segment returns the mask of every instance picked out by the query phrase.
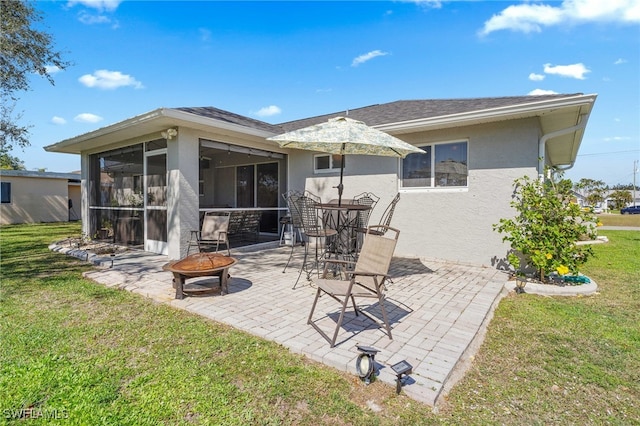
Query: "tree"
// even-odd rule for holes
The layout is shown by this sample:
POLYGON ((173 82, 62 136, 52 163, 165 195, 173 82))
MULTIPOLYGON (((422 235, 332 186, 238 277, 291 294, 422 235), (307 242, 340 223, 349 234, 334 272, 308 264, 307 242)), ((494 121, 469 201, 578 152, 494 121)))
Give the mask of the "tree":
POLYGON ((577 245, 578 241, 587 238, 595 239, 596 218, 592 213, 586 212, 573 202, 572 182, 567 179, 542 181, 525 176, 514 181, 515 191, 511 206, 518 212, 514 218, 500 219, 499 224, 494 224, 493 229, 504 235, 503 240, 511 243, 512 252, 506 257, 517 275, 526 275, 532 268, 535 272, 534 277, 546 283, 549 274, 555 272, 562 276, 568 273, 577 274, 580 266, 586 262, 593 253, 590 245, 577 245))
POLYGON ((612 207, 615 209, 620 209, 631 203, 633 200, 630 190, 616 190, 609 195, 609 197, 613 202, 614 206, 612 207))
MULTIPOLYGON (((631 183, 627 184, 617 184, 611 187, 610 189, 615 190, 632 190, 634 189, 634 185, 631 183)), ((640 187, 636 186, 635 190, 640 190, 640 187)))
MULTIPOLYGON (((43 15, 34 8, 30 1, 0 0, 0 68, 0 152, 3 162, 8 159, 17 159, 9 154, 14 147, 26 147, 30 145, 29 138, 29 126, 18 124, 23 115, 14 111, 18 98, 17 92, 29 90, 29 78, 31 74, 37 74, 46 78, 53 85, 54 81, 50 73, 51 66, 62 70, 67 68, 70 64, 62 59, 61 53, 54 50, 52 36, 46 32, 35 29, 35 25, 43 21, 43 15)), ((9 160, 8 164, 16 162, 9 160)))
POLYGON ((584 178, 581 178, 579 182, 574 185, 574 189, 583 196, 586 201, 588 205, 596 205, 601 203, 604 201, 607 189, 607 185, 603 181, 584 178))
POLYGON ((24 162, 18 158, 13 156, 6 152, 0 152, 0 169, 7 170, 25 170, 24 162))

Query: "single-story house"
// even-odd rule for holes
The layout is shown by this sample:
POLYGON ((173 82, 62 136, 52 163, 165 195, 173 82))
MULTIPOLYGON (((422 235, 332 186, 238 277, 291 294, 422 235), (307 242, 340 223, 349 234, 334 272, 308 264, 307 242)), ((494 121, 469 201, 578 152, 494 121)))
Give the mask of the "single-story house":
POLYGON ((286 212, 286 203, 281 195, 288 190, 308 190, 327 200, 337 198, 339 168, 337 159, 325 153, 283 148, 266 138, 340 116, 348 116, 423 149, 426 154, 412 154, 404 159, 370 156, 347 156, 344 168, 344 199, 368 191, 381 198, 371 215, 370 223, 376 223, 388 203, 400 192, 401 197, 391 224, 402 231, 395 254, 495 265, 505 258, 508 248, 492 227, 500 218, 513 216, 515 212, 510 206, 514 180, 525 175, 541 177, 546 166, 565 170, 574 164, 597 94, 555 94, 553 95, 399 101, 374 105, 278 124, 271 124, 211 107, 162 108, 47 146, 46 151, 80 154, 82 170, 82 212, 84 232, 91 236, 104 226, 115 227, 114 233, 121 242, 143 245, 145 250, 165 254, 173 260, 185 256, 191 230, 198 229, 201 212, 218 209, 257 209, 263 212, 260 233, 279 235, 279 219, 286 212))
POLYGON ((81 190, 81 181, 79 173, 67 173, 43 172, 20 170, 0 170, 0 224, 36 223, 43 222, 55 222, 80 220, 81 190))

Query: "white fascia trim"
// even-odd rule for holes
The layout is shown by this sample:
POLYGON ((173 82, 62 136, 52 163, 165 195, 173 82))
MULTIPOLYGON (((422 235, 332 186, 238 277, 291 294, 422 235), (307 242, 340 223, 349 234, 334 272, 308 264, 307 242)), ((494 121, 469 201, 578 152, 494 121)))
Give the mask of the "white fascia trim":
POLYGON ((536 116, 552 112, 557 109, 587 105, 592 106, 597 96, 595 93, 588 95, 581 95, 558 99, 549 100, 482 110, 414 120, 379 125, 374 127, 379 130, 391 133, 413 131, 420 129, 446 127, 454 124, 456 125, 503 120, 513 117, 536 116))
POLYGON ((146 123, 163 117, 174 120, 182 121, 182 123, 175 123, 176 126, 193 124, 207 126, 249 135, 252 135, 264 138, 275 135, 275 133, 234 124, 174 109, 163 107, 98 129, 54 144, 43 147, 47 151, 62 148, 92 139, 102 137, 112 133, 124 130, 137 125, 146 123))
POLYGON ((139 115, 114 124, 103 127, 96 130, 85 133, 69 139, 64 140, 60 142, 45 146, 44 148, 47 152, 55 148, 60 148, 86 141, 92 139, 101 137, 119 131, 124 130, 135 125, 156 119, 162 117, 164 108, 160 108, 150 112, 139 115))

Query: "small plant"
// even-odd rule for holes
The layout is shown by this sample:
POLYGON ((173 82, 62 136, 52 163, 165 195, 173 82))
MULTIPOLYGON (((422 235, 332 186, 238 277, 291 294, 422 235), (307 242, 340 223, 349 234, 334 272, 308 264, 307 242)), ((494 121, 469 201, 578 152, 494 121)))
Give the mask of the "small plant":
POLYGON ((534 277, 546 283, 548 275, 555 272, 559 275, 577 274, 579 269, 593 253, 590 245, 576 245, 577 241, 587 238, 594 239, 597 220, 593 213, 584 211, 577 203, 573 202, 572 183, 569 179, 561 179, 557 182, 550 180, 543 181, 525 176, 514 181, 515 192, 511 206, 517 210, 517 214, 514 218, 501 219, 498 224, 494 224, 494 230, 504 234, 503 241, 510 241, 512 250, 506 257, 518 276, 522 276, 533 270, 534 277))

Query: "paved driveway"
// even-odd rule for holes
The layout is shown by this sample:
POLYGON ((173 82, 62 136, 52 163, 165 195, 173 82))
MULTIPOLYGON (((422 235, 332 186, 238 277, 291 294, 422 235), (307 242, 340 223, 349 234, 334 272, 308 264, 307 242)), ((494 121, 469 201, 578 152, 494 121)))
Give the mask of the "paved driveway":
MULTIPOLYGON (((231 251, 240 262, 230 269, 229 295, 212 294, 175 300, 171 273, 162 271, 162 265, 168 261, 167 257, 132 250, 116 256, 111 267, 111 259, 90 258, 100 266, 84 275, 106 286, 121 288, 232 326, 263 338, 277 342, 294 352, 355 375, 355 362, 358 355, 356 344, 372 346, 381 351, 375 357, 380 370, 378 379, 395 386, 396 377, 390 366, 404 359, 413 366, 413 373, 402 391, 413 398, 433 406, 459 377, 481 341, 496 304, 505 293, 506 274, 491 268, 424 259, 394 258, 391 265, 392 282, 388 287, 386 307, 391 316, 393 340, 389 339, 384 331, 361 317, 356 318, 352 313, 347 315, 334 349, 306 322, 316 290, 303 278, 296 289, 292 289, 298 275, 302 249, 298 246, 292 265, 283 273, 283 267, 289 256, 289 247, 272 247, 251 251, 231 251)), ((328 297, 321 297, 314 317, 328 315, 317 324, 329 333, 335 329, 339 305, 328 297)), ((374 304, 367 308, 375 316, 379 311, 374 304)), ((68 252, 65 248, 53 246, 54 250, 68 252)), ((187 284, 208 278, 189 280, 187 284)))

